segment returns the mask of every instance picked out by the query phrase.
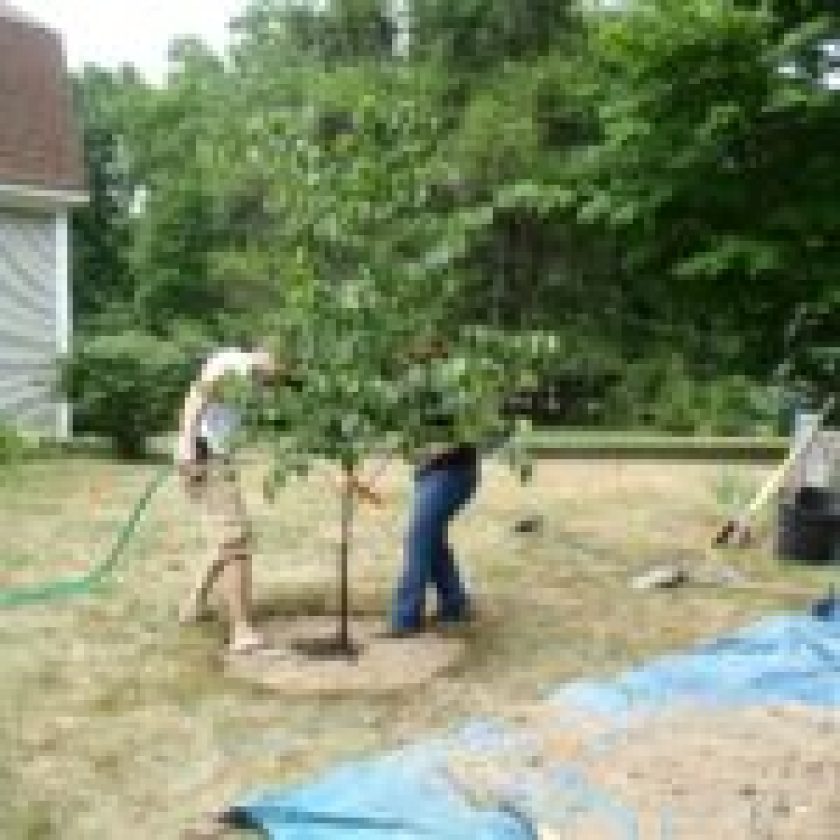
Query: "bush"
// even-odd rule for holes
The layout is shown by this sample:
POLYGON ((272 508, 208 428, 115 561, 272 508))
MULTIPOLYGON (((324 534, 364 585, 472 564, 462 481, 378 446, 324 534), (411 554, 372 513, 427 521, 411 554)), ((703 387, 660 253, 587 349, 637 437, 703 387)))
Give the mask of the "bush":
POLYGON ((771 435, 781 433, 784 407, 782 394, 779 389, 760 385, 744 376, 731 374, 704 384, 704 398, 712 433, 727 435, 771 435))
POLYGON ((682 358, 675 355, 643 359, 627 364, 620 379, 609 393, 607 400, 607 412, 609 425, 616 427, 651 429, 685 434, 694 430, 695 420, 692 409, 694 384, 687 374, 682 358))
POLYGON ((614 427, 639 428, 681 434, 726 435, 754 435, 771 434, 778 431, 781 410, 780 395, 774 390, 739 374, 727 374, 710 380, 694 376, 681 356, 673 356, 640 360, 628 365, 621 380, 612 390, 608 399, 609 424, 614 427))
POLYGON ((17 461, 21 459, 27 451, 28 447, 23 437, 19 434, 15 428, 0 421, 0 464, 7 465, 17 461))
POLYGON ((175 429, 178 409, 198 365, 197 353, 179 343, 137 331, 128 331, 117 334, 106 334, 79 340, 74 353, 65 365, 63 379, 64 390, 73 404, 75 425, 78 431, 101 435, 109 439, 120 456, 133 459, 146 455, 149 437, 175 429))

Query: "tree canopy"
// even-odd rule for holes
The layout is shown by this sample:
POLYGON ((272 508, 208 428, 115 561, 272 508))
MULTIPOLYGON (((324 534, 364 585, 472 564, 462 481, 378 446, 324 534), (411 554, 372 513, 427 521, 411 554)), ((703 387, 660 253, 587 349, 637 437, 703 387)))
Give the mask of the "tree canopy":
POLYGON ((601 422, 634 422, 621 414, 643 382, 661 378, 660 395, 676 394, 678 377, 707 384, 734 374, 749 382, 766 383, 786 353, 785 329, 801 305, 829 310, 838 259, 836 129, 840 121, 840 92, 830 83, 831 51, 840 23, 832 3, 735 0, 637 0, 623 4, 549 2, 333 0, 320 4, 258 0, 233 24, 230 49, 220 57, 192 39, 174 43, 166 84, 151 86, 128 69, 114 74, 91 68, 77 78, 94 202, 76 221, 76 303, 81 332, 140 328, 163 340, 199 334, 214 342, 267 331, 301 351, 304 320, 323 357, 306 362, 337 383, 344 352, 365 330, 376 338, 353 350, 370 373, 344 383, 384 411, 387 359, 399 343, 433 332, 460 348, 467 335, 496 335, 494 349, 460 354, 471 359, 511 360, 516 337, 550 334, 555 351, 544 356, 540 374, 572 394, 576 378, 589 377, 602 405, 601 422))

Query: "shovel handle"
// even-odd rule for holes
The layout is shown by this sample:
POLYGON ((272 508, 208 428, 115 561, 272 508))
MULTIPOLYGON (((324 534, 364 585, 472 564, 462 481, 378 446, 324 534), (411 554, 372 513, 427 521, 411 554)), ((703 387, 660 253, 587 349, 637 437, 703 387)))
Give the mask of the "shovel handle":
POLYGON ((717 547, 729 545, 735 535, 740 535, 742 544, 750 541, 749 527, 748 523, 780 489, 794 465, 811 446, 825 418, 835 405, 835 398, 831 396, 825 400, 814 424, 808 433, 796 446, 781 465, 775 470, 746 507, 734 519, 730 519, 720 530, 713 541, 713 545, 717 547))

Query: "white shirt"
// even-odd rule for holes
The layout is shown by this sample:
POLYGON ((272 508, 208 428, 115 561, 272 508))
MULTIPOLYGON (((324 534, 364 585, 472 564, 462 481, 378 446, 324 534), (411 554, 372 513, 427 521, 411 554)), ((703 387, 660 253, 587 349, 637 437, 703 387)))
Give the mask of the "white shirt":
POLYGON ((194 460, 196 437, 205 438, 211 453, 218 455, 229 454, 233 438, 242 426, 242 413, 238 407, 220 401, 210 400, 207 395, 212 393, 213 386, 224 377, 231 374, 248 377, 260 360, 260 354, 247 352, 237 348, 226 348, 216 352, 204 363, 199 377, 190 392, 184 410, 184 417, 176 449, 176 460, 188 462, 194 460))
POLYGON ((211 453, 215 455, 226 455, 230 453, 232 441, 242 426, 242 413, 239 408, 222 402, 209 402, 201 412, 198 425, 198 436, 205 440, 211 453))

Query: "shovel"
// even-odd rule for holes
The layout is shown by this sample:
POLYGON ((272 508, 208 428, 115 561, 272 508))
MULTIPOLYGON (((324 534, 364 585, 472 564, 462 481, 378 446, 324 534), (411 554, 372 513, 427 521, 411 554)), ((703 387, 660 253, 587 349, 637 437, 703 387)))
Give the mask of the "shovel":
POLYGON ((797 444, 782 464, 774 471, 752 499, 735 517, 730 519, 717 533, 713 541, 715 548, 735 544, 743 546, 749 545, 752 540, 750 524, 756 515, 781 488, 792 469, 812 444, 825 418, 835 405, 835 398, 832 396, 825 400, 813 425, 797 444))

